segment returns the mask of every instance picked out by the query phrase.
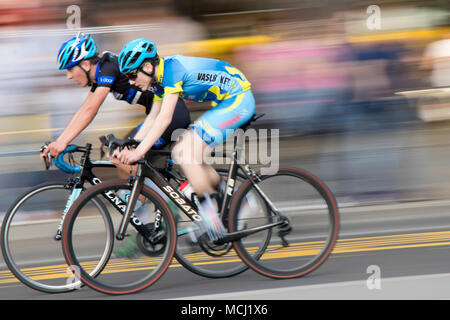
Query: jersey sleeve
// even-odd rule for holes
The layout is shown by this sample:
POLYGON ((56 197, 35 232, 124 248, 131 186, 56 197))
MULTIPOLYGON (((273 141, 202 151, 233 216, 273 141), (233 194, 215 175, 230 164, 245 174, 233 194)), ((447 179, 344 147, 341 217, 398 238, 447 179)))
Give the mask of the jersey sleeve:
POLYGON ((163 101, 164 93, 164 88, 162 86, 158 85, 156 85, 154 89, 154 93, 153 100, 155 102, 161 102, 163 101))
POLYGON ((99 69, 96 74, 97 87, 109 87, 111 88, 114 84, 119 74, 119 72, 118 65, 114 64, 113 62, 109 60, 105 60, 101 65, 99 69))
POLYGON ((182 86, 185 73, 185 69, 179 61, 175 59, 171 59, 164 63, 164 73, 163 80, 162 84, 164 88, 164 94, 168 94, 172 93, 183 92, 182 86))

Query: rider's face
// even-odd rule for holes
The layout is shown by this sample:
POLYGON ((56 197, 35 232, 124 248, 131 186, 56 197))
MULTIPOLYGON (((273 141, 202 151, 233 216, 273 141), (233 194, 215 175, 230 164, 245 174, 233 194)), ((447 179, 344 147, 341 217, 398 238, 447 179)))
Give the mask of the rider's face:
MULTIPOLYGON (((88 80, 86 74, 78 65, 67 69, 67 78, 72 80, 78 84, 79 86, 84 87, 88 85, 88 80)), ((85 64, 83 60, 80 64, 86 70, 90 69, 90 65, 86 65, 87 63, 85 64)))
MULTIPOLYGON (((130 84, 135 85, 141 89, 142 91, 146 91, 148 89, 152 82, 152 78, 145 74, 139 70, 136 70, 132 73, 135 73, 135 77, 132 81, 130 78, 130 84)), ((153 66, 149 63, 145 63, 142 67, 145 72, 150 74, 153 70, 153 66)))

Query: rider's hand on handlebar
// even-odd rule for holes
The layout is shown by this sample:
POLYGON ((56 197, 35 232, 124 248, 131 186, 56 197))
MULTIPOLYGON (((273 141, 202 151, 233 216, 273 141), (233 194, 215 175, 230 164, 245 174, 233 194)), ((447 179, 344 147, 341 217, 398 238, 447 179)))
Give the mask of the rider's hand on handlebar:
POLYGON ((104 136, 100 137, 100 139, 102 146, 106 146, 109 150, 110 158, 109 156, 110 161, 116 164, 124 164, 131 165, 140 160, 141 160, 144 155, 133 149, 138 146, 139 143, 140 142, 130 138, 122 139, 116 139, 112 133, 106 137, 104 136))
POLYGON ((67 145, 67 144, 57 141, 55 141, 51 143, 41 152, 41 158, 43 159, 48 156, 49 153, 52 158, 55 158, 62 152, 66 149, 67 145))
POLYGON ((137 149, 131 149, 125 148, 121 151, 118 150, 120 149, 116 149, 113 154, 112 158, 117 158, 120 162, 127 165, 131 165, 135 163, 143 158, 145 154, 140 153, 137 149))

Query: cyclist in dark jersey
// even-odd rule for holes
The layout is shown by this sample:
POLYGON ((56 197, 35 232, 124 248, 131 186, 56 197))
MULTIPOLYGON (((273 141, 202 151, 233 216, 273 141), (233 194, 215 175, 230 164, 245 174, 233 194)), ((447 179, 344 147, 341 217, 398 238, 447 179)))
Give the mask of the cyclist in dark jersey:
MULTIPOLYGON (((131 85, 128 78, 119 72, 118 60, 117 56, 110 52, 104 52, 100 57, 97 53, 97 47, 93 39, 90 35, 79 34, 62 45, 58 55, 58 69, 67 71, 67 77, 83 87, 90 86, 91 90, 82 105, 74 115, 60 136, 54 142, 50 143, 45 151, 40 155, 44 158, 48 154, 56 158, 66 147, 74 139, 86 128, 95 117, 100 107, 104 101, 108 93, 112 93, 116 99, 125 101, 131 104, 138 104, 145 107, 145 113, 151 115, 151 109, 155 88, 151 87, 146 91, 142 91, 137 87, 131 85)), ((190 115, 183 100, 179 99, 176 106, 177 110, 173 117, 170 125, 159 140, 154 144, 153 148, 162 148, 170 142, 172 133, 175 129, 188 127, 190 120, 190 115)), ((128 134, 131 138, 139 131, 140 125, 128 134)), ((117 165, 123 170, 129 170, 126 166, 117 165)))
MULTIPOLYGON (((155 87, 149 87, 149 89, 143 92, 136 86, 130 85, 129 79, 119 71, 118 58, 114 53, 108 52, 103 52, 96 67, 95 81, 92 85, 91 92, 95 92, 98 87, 109 87, 112 93, 116 99, 125 101, 131 104, 138 104, 146 107, 145 114, 149 114, 151 109, 156 89, 155 87)), ((160 139, 152 147, 158 149, 165 146, 170 142, 173 131, 179 128, 186 128, 190 122, 190 116, 183 100, 180 98, 176 106, 177 112, 174 116, 171 123, 160 139)), ((126 136, 133 137, 142 125, 141 123, 126 136)))
MULTIPOLYGON (((84 102, 74 115, 69 123, 59 137, 44 150, 40 157, 45 157, 49 154, 53 157, 57 157, 91 122, 95 117, 100 107, 109 93, 113 94, 115 98, 129 103, 145 106, 146 119, 153 118, 155 119, 159 111, 152 107, 155 92, 162 89, 150 86, 146 91, 131 85, 130 80, 119 71, 118 58, 114 53, 104 51, 100 57, 97 53, 97 47, 93 39, 90 35, 79 34, 62 45, 58 55, 58 69, 67 71, 67 78, 72 80, 82 87, 90 86, 91 88, 84 102)), ((177 101, 176 108, 177 112, 173 116, 169 126, 161 137, 152 147, 159 149, 165 147, 171 142, 172 134, 176 129, 189 127, 190 121, 190 115, 182 98, 177 101)), ((136 232, 115 252, 116 256, 127 257, 136 252, 136 232)), ((119 175, 123 178, 129 177, 130 167, 112 159, 117 167, 119 175)), ((147 205, 143 204, 134 214, 144 223, 148 220, 147 205)), ((137 138, 141 124, 130 132, 127 136, 137 138)), ((147 154, 146 158, 152 162, 158 159, 147 154)), ((153 184, 149 182, 148 186, 158 191, 153 184)), ((168 206, 174 206, 167 198, 168 206)), ((119 196, 126 198, 126 192, 119 196)), ((173 207, 172 211, 176 212, 177 208, 173 207)))

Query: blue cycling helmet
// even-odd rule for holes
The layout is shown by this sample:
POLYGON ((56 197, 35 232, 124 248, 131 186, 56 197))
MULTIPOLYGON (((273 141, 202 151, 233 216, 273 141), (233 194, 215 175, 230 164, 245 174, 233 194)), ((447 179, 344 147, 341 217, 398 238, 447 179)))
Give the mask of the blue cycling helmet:
POLYGON ((85 35, 79 33, 79 34, 66 42, 62 45, 59 51, 57 61, 59 70, 62 70, 70 68, 78 64, 82 60, 91 58, 95 56, 98 48, 93 39, 89 34, 85 35))
POLYGON ((152 42, 143 38, 139 38, 132 41, 126 44, 123 48, 119 54, 118 58, 120 73, 126 74, 133 70, 139 68, 146 59, 151 59, 157 57, 157 50, 156 45, 152 42))

